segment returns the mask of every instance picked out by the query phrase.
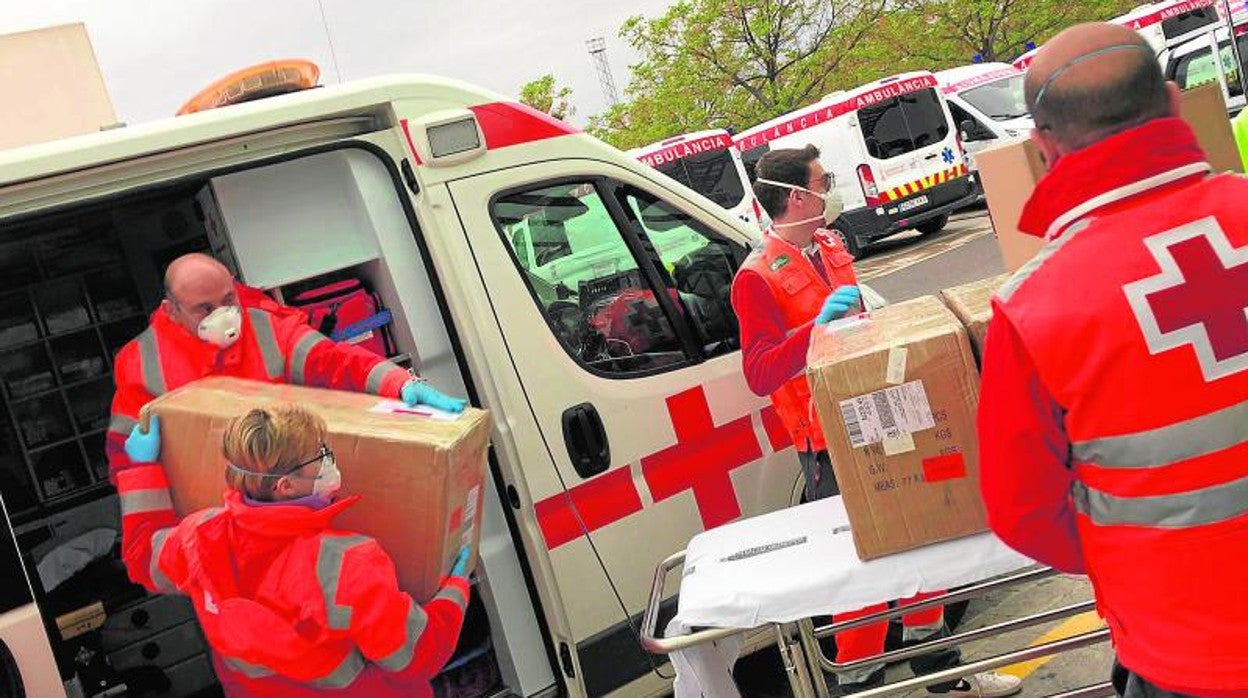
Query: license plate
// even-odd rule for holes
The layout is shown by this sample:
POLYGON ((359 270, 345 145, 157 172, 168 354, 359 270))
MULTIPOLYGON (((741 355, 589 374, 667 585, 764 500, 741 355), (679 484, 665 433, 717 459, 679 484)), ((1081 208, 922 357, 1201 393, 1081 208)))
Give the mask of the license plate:
POLYGON ((917 208, 929 205, 929 196, 924 195, 903 202, 899 204, 898 211, 900 213, 904 213, 917 208))

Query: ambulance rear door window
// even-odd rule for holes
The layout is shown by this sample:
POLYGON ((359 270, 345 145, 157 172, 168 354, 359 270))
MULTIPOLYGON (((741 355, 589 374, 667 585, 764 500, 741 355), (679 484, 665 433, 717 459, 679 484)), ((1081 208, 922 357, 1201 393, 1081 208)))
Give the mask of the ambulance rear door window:
POLYGON ((745 195, 745 191, 736 170, 734 161, 728 149, 693 154, 658 166, 658 170, 727 209, 733 208, 740 204, 745 195))
POLYGON ((859 110, 859 125, 870 155, 879 160, 891 159, 943 141, 949 133, 949 123, 935 90, 927 89, 892 98, 859 110))
MULTIPOLYGON (((668 314, 628 246, 598 187, 592 180, 539 185, 499 196, 491 203, 491 215, 550 328, 569 355, 594 374, 623 377, 649 374, 686 365, 690 360, 668 314)), ((677 291, 669 287, 665 292, 674 297, 677 291)))

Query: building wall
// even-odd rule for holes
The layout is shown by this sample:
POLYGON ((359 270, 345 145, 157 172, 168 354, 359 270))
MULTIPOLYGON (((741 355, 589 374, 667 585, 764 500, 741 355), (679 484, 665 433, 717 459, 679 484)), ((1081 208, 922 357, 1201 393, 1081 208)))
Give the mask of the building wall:
POLYGON ((0 95, 4 105, 0 112, 0 149, 91 133, 116 123, 116 116, 84 24, 77 23, 0 36, 0 95))

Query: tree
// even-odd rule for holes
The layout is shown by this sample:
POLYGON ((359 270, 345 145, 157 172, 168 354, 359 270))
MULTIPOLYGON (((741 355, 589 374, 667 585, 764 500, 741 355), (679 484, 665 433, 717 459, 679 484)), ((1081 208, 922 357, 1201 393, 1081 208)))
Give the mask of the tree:
POLYGON ((662 16, 651 20, 638 16, 629 19, 619 32, 643 57, 632 69, 632 79, 625 93, 627 102, 592 120, 590 130, 622 147, 630 147, 684 132, 714 126, 743 128, 814 101, 831 88, 842 86, 850 73, 842 64, 869 34, 874 22, 882 16, 888 0, 680 0, 662 16))
POLYGON ((968 63, 976 54, 986 61, 1009 61, 1023 53, 1028 42, 1042 43, 1063 28, 1082 22, 1104 20, 1124 13, 1140 4, 1139 0, 950 0, 899 0, 896 5, 897 11, 890 19, 888 30, 894 39, 905 39, 897 43, 908 56, 926 64, 930 70, 968 63))
POLYGON ((556 80, 553 74, 546 74, 522 86, 519 98, 521 102, 540 111, 547 113, 557 119, 565 120, 575 114, 575 110, 570 101, 572 91, 570 87, 557 85, 556 80))

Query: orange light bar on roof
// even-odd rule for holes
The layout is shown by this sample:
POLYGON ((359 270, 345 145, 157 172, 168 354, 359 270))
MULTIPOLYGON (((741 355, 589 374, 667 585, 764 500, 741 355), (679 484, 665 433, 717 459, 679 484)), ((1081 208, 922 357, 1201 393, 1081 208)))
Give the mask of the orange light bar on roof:
POLYGON ((262 63, 239 70, 216 81, 195 95, 180 108, 176 115, 182 115, 316 87, 319 79, 319 68, 313 62, 302 59, 286 59, 262 63))

